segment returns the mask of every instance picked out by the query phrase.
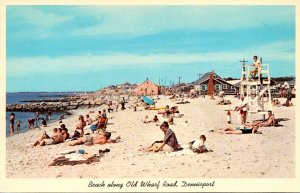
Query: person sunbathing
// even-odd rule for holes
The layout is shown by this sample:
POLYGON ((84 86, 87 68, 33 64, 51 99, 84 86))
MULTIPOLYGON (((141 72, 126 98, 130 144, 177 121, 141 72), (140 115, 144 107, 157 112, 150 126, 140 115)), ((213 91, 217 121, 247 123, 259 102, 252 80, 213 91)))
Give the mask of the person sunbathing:
MULTIPOLYGON (((36 141, 32 146, 32 147, 36 146, 40 144, 42 140, 47 139, 51 138, 50 137, 46 132, 45 130, 39 140, 36 141)), ((57 128, 54 128, 53 131, 55 133, 57 133, 57 128)))
POLYGON ((254 125, 250 125, 252 126, 248 125, 249 126, 245 125, 241 125, 243 126, 232 128, 234 127, 230 124, 229 124, 224 128, 222 128, 218 130, 219 133, 224 134, 250 134, 261 133, 257 131, 259 127, 260 126, 254 125))
POLYGON ((118 136, 114 139, 110 139, 111 137, 111 133, 109 132, 105 132, 103 133, 97 134, 93 136, 92 136, 88 134, 84 135, 83 137, 79 138, 76 140, 71 141, 69 144, 71 146, 83 144, 88 145, 102 144, 111 143, 117 143, 121 138, 122 137, 118 136))
POLYGON ((175 133, 169 128, 169 124, 166 121, 161 124, 160 128, 164 134, 164 138, 162 141, 158 141, 154 142, 150 147, 143 148, 139 150, 142 150, 157 152, 160 151, 170 152, 178 150, 180 146, 178 143, 175 133))
POLYGON ((61 132, 58 132, 56 133, 51 137, 48 139, 44 139, 40 142, 40 146, 51 145, 55 144, 62 143, 65 141, 65 137, 64 136, 61 132))
POLYGON ((144 119, 141 121, 144 123, 150 123, 151 121, 151 119, 150 121, 148 115, 145 115, 144 119))
POLYGON ((274 126, 276 125, 276 121, 275 116, 271 113, 273 112, 269 110, 268 113, 268 119, 265 121, 257 121, 249 124, 250 126, 254 126, 265 127, 274 126))
POLYGON ((183 104, 190 103, 190 102, 186 100, 185 102, 184 99, 185 98, 181 98, 180 102, 175 103, 178 104, 183 104))
POLYGON ((277 99, 273 99, 272 104, 274 106, 280 106, 280 101, 277 99))

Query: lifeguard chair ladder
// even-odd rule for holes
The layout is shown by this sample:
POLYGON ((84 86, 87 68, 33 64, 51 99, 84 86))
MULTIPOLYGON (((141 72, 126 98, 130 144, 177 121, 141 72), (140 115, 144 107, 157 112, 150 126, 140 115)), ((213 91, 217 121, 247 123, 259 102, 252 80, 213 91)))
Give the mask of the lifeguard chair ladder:
POLYGON ((271 94, 270 85, 271 83, 269 71, 269 64, 262 64, 262 68, 257 74, 257 76, 254 80, 251 75, 251 70, 255 68, 251 65, 247 65, 243 64, 242 67, 242 73, 240 91, 240 96, 244 96, 246 100, 247 98, 249 108, 248 113, 253 114, 260 114, 264 115, 267 114, 267 111, 270 110, 272 111, 272 107, 271 94))

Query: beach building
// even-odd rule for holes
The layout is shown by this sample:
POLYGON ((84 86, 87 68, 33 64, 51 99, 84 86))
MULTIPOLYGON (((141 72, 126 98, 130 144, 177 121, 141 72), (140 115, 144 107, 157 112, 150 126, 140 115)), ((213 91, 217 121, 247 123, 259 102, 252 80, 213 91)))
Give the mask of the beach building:
POLYGON ((179 83, 177 84, 172 87, 172 91, 176 93, 189 93, 191 89, 194 89, 194 85, 193 84, 179 83))
POLYGON ((194 85, 194 89, 198 92, 202 94, 208 94, 217 93, 220 91, 224 91, 225 94, 235 94, 239 92, 239 87, 229 83, 222 78, 213 71, 212 72, 208 72, 203 75, 197 80, 191 83, 194 85))
POLYGON ((134 94, 141 95, 159 95, 160 93, 160 87, 151 81, 147 78, 144 82, 136 87, 134 91, 136 93, 134 94))

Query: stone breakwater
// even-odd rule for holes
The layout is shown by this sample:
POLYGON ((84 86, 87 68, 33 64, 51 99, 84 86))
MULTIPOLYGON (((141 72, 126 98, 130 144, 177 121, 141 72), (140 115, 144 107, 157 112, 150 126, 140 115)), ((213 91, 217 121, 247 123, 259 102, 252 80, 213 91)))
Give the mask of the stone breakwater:
POLYGON ((76 109, 81 108, 90 108, 100 106, 103 104, 108 104, 107 100, 89 98, 89 97, 84 98, 78 97, 69 97, 67 98, 56 99, 46 100, 38 100, 26 101, 28 102, 32 102, 34 103, 24 104, 8 104, 6 107, 6 111, 10 112, 14 111, 15 112, 36 112, 55 111, 64 111, 76 109))

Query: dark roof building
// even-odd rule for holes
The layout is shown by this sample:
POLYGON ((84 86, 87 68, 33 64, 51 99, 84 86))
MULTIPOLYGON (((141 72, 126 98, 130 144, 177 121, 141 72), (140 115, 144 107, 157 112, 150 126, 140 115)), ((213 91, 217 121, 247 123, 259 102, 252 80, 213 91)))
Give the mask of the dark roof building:
POLYGON ((224 91, 225 94, 235 94, 239 92, 239 88, 236 86, 229 83, 222 78, 213 71, 204 74, 197 80, 191 83, 194 85, 195 85, 195 90, 200 92, 203 94, 212 94, 212 92, 217 93, 220 91, 224 91), (211 78, 211 82, 210 80, 211 78))

